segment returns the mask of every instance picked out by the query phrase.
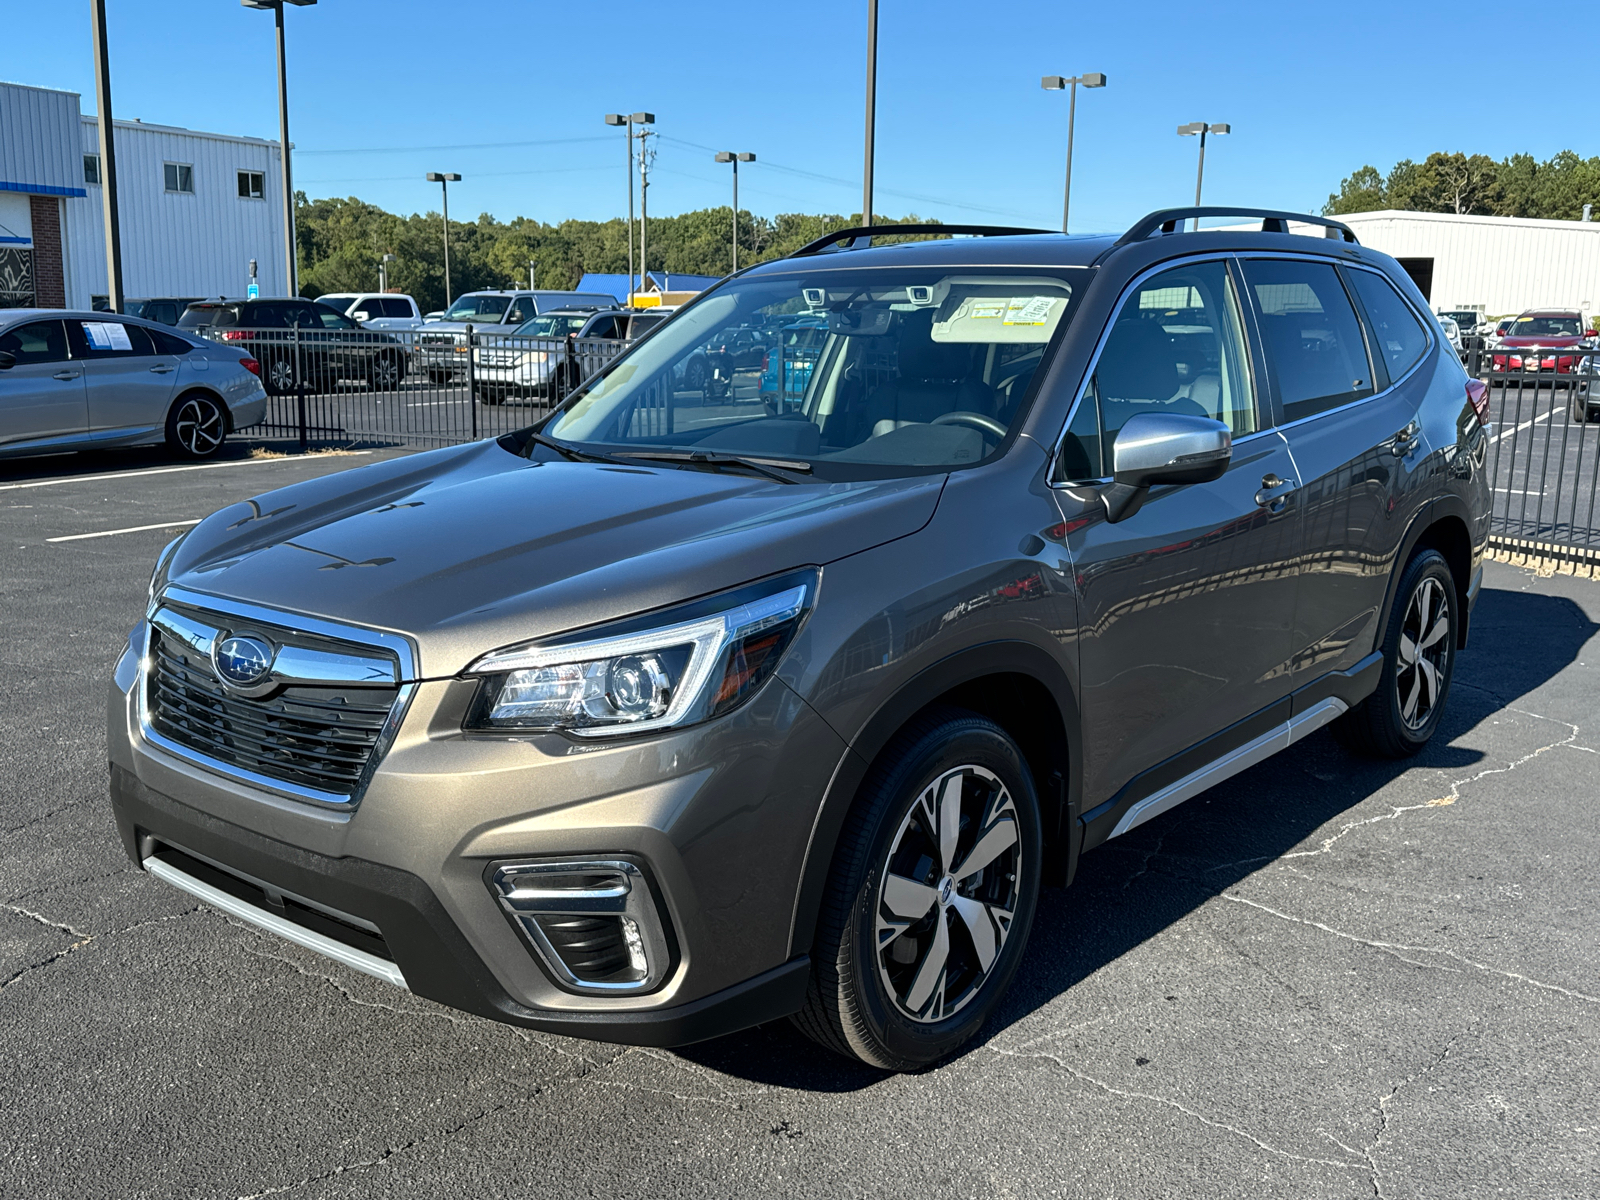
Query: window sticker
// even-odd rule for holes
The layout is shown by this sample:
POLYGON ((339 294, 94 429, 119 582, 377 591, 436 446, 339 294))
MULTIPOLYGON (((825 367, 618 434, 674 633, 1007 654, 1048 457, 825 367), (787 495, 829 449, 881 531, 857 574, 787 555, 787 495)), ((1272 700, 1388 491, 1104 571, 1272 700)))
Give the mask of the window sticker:
POLYGON ((1013 298, 1006 307, 1003 324, 1008 325, 1046 325, 1049 321, 1052 307, 1058 298, 1047 296, 1023 297, 1013 298))
POLYGON ((91 347, 98 350, 112 350, 131 351, 133 347, 125 327, 121 323, 105 322, 81 322, 82 328, 91 347))

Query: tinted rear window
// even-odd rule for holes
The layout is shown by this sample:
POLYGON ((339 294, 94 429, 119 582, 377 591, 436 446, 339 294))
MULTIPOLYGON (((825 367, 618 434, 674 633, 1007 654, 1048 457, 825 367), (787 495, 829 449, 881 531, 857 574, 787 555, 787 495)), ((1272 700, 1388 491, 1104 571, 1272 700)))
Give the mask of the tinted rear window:
POLYGON ((178 328, 232 327, 237 323, 236 312, 229 306, 191 306, 178 321, 178 328))

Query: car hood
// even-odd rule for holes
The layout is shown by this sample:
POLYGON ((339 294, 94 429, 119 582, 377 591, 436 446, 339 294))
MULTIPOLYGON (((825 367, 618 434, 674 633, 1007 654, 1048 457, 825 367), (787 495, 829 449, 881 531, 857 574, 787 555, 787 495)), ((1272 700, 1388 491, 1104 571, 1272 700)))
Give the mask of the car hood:
POLYGON ((1528 348, 1553 349, 1568 349, 1577 347, 1583 338, 1575 336, 1562 337, 1548 336, 1544 337, 1505 337, 1500 340, 1504 347, 1513 349, 1528 348))
POLYGON ((823 564, 916 532, 932 517, 945 475, 859 482, 784 484, 740 473, 581 462, 531 462, 490 441, 390 460, 294 485, 218 511, 196 526, 175 553, 167 579, 178 587, 290 612, 399 632, 416 642, 421 678, 453 676, 483 653, 512 643, 584 627, 701 596, 795 567, 823 564))

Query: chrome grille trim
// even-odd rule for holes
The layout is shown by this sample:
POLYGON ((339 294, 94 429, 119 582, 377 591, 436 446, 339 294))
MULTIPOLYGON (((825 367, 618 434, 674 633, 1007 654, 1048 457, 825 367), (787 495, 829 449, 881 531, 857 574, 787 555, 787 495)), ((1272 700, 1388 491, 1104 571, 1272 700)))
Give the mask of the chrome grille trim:
POLYGON ((183 761, 260 790, 345 813, 354 810, 399 728, 415 690, 415 656, 408 641, 395 635, 318 620, 169 587, 152 606, 142 645, 137 704, 139 731, 147 744, 183 761), (285 673, 273 672, 275 695, 265 704, 222 684, 208 665, 211 643, 221 631, 241 625, 271 637, 287 660, 285 673), (319 688, 373 695, 371 707, 316 696, 319 688), (351 646, 350 655, 295 643, 297 633, 303 640, 329 638, 351 646), (177 613, 165 607, 170 602, 194 607, 198 613, 177 613), (318 709, 335 712, 346 720, 319 720, 318 709), (171 648, 161 646, 163 636, 173 640, 171 648), (205 660, 204 667, 185 655, 205 660))

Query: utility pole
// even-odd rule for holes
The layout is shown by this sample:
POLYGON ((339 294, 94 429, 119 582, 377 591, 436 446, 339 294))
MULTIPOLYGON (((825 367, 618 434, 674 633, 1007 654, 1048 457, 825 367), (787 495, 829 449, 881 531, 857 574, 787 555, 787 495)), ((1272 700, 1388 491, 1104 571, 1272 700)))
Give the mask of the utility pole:
POLYGON ((647 203, 648 173, 656 152, 648 148, 647 138, 654 136, 648 128, 642 130, 636 135, 640 141, 639 156, 640 182, 640 259, 639 270, 641 291, 645 290, 648 279, 647 248, 647 203))
POLYGON ((865 116, 865 156, 864 169, 862 225, 869 228, 873 223, 872 213, 873 203, 876 69, 877 45, 878 0, 868 0, 867 66, 865 116))
POLYGON ((105 230, 109 309, 114 312, 122 312, 124 303, 112 107, 107 44, 105 0, 92 0, 93 51, 96 82, 96 96, 101 188, 105 230))

